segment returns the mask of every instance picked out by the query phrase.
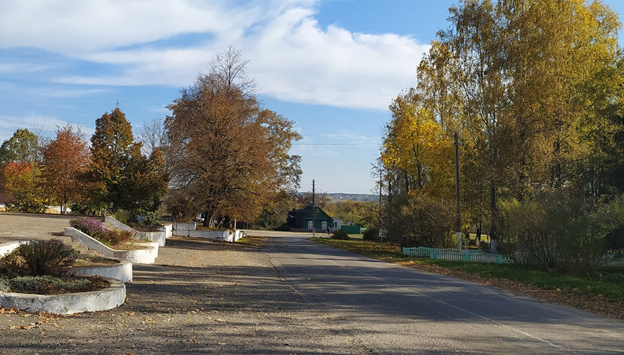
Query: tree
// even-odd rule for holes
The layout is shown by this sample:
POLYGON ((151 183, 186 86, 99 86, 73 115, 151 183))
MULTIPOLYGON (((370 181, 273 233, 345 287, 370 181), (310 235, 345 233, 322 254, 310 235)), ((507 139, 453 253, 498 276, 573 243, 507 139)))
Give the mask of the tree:
POLYGON ((39 149, 38 136, 26 129, 18 129, 10 139, 4 141, 0 148, 0 163, 6 163, 10 161, 17 162, 34 162, 39 160, 39 149))
POLYGON ((91 139, 91 154, 92 158, 88 174, 88 179, 91 183, 91 199, 95 206, 110 208, 113 212, 122 209, 134 212, 144 212, 155 211, 159 206, 161 197, 165 194, 167 186, 163 168, 162 150, 155 149, 149 157, 141 156, 141 144, 133 141, 132 128, 125 115, 119 108, 115 108, 111 113, 106 113, 96 120, 96 130, 91 139))
POLYGON ((253 90, 253 79, 246 78, 245 73, 247 61, 243 60, 239 51, 229 47, 225 52, 216 56, 208 74, 200 75, 192 86, 181 90, 181 96, 168 106, 172 114, 166 118, 165 125, 169 142, 167 155, 172 167, 171 184, 174 192, 168 201, 169 206, 192 206, 192 213, 203 212, 206 216, 206 225, 220 217, 254 221, 265 205, 276 198, 280 192, 294 190, 298 187, 300 174, 299 157, 288 155, 292 140, 302 139, 292 128, 293 122, 272 111, 261 108, 253 90))
POLYGON ((4 170, 5 180, 5 187, 8 194, 12 196, 12 204, 11 208, 18 212, 35 213, 41 213, 45 211, 46 206, 44 194, 40 184, 40 171, 37 167, 36 164, 22 161, 17 162, 11 161, 6 164, 4 170))
POLYGON ((69 201, 80 201, 84 183, 80 177, 87 171, 90 158, 88 147, 84 135, 80 130, 74 131, 71 125, 68 125, 57 129, 56 135, 56 139, 51 141, 42 151, 42 177, 44 178, 46 189, 61 205, 61 214, 65 214, 69 201))
POLYGON ((395 99, 389 108, 394 118, 388 126, 381 159, 385 166, 398 168, 404 172, 406 192, 414 191, 419 192, 427 191, 430 193, 447 195, 453 182, 452 177, 452 146, 450 140, 434 117, 432 112, 420 106, 419 97, 413 88, 395 99))
POLYGON ((142 145, 142 152, 144 156, 150 156, 153 151, 159 147, 163 151, 167 144, 167 137, 165 132, 163 119, 160 117, 152 119, 150 122, 145 122, 139 133, 139 141, 142 145))

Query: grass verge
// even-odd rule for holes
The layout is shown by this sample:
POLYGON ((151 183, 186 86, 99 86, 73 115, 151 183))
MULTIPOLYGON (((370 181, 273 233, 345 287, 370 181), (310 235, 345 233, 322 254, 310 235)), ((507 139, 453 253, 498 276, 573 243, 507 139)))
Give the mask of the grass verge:
POLYGON ((597 273, 584 277, 548 271, 544 271, 522 265, 482 263, 470 263, 403 256, 399 247, 388 243, 383 243, 383 250, 380 250, 380 243, 360 240, 339 240, 324 238, 313 238, 315 242, 349 251, 353 253, 380 260, 423 269, 429 271, 447 274, 469 280, 499 286, 496 280, 506 280, 511 282, 568 296, 577 296, 580 301, 588 301, 598 299, 624 306, 624 269, 618 268, 607 268, 599 269, 597 273))

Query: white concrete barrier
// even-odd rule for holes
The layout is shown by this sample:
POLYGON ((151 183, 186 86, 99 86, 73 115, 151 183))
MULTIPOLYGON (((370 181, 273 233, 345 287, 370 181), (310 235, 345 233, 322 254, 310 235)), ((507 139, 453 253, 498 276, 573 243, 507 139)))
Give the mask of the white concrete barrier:
POLYGON ((217 240, 225 240, 228 234, 228 230, 190 230, 188 236, 191 237, 205 238, 217 240))
MULTIPOLYGON (((194 222, 184 223, 180 223, 174 222, 173 225, 173 230, 180 231, 187 231, 196 230, 196 223, 194 222)), ((179 234, 174 234, 177 235, 179 234)))
POLYGON ((165 246, 166 240, 166 230, 164 229, 159 231, 149 232, 141 232, 136 230, 131 227, 124 224, 125 223, 120 222, 111 216, 105 216, 105 222, 109 223, 118 229, 132 232, 137 239, 150 241, 153 242, 157 242, 161 246, 165 246))
POLYGON ((115 279, 125 283, 128 282, 132 282, 133 276, 132 262, 125 260, 120 260, 120 262, 115 264, 97 266, 83 267, 71 267, 70 272, 80 276, 97 276, 115 279))
POLYGON ((165 232, 165 239, 171 238, 173 230, 173 225, 171 224, 165 224, 160 227, 161 230, 165 232))
POLYGON ((227 230, 174 230, 174 235, 179 236, 187 237, 204 238, 208 239, 224 241, 229 242, 235 242, 239 239, 245 236, 244 232, 240 230, 233 230, 235 231, 227 230))
POLYGON ((137 244, 142 247, 141 249, 127 250, 116 250, 112 249, 86 234, 72 227, 66 227, 64 230, 64 235, 70 237, 74 240, 103 255, 103 256, 116 258, 131 261, 132 263, 143 264, 153 264, 158 254, 159 243, 155 242, 144 242, 137 244))
POLYGON ((7 309, 13 308, 29 312, 47 312, 55 314, 71 314, 112 309, 121 305, 125 302, 126 292, 126 288, 124 283, 118 280, 112 279, 105 279, 110 283, 109 287, 101 290, 54 295, 43 295, 16 293, 8 293, 0 292, 0 307, 7 309))
POLYGON ((24 242, 16 241, 15 242, 11 242, 0 244, 0 257, 1 257, 10 253, 14 250, 19 247, 19 245, 24 242))

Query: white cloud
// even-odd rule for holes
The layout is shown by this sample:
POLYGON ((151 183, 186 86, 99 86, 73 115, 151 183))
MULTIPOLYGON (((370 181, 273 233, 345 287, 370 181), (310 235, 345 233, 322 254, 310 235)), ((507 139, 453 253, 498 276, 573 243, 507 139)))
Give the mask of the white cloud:
MULTIPOLYGON (((31 113, 26 116, 0 116, 0 143, 10 138, 14 134, 17 129, 27 129, 34 133, 41 133, 43 136, 54 137, 57 128, 65 126, 72 123, 53 117, 31 113)), ((94 128, 86 128, 83 126, 72 124, 76 128, 80 127, 80 128, 87 136, 91 136, 94 132, 94 128)))
POLYGON ((321 28, 315 18, 316 0, 231 1, 103 0, 99 1, 65 0, 43 0, 37 1, 5 0, 0 15, 0 48, 33 47, 81 60, 112 65, 117 69, 106 74, 76 72, 56 78, 56 82, 95 85, 158 85, 189 86, 200 71, 204 71, 215 54, 232 45, 241 50, 250 61, 249 73, 257 78, 260 93, 286 101, 385 110, 393 97, 403 89, 415 83, 416 65, 429 46, 417 43, 413 38, 391 34, 372 34, 354 33, 336 26, 321 28), (193 33, 204 34, 203 39, 181 44, 174 38, 193 33))
POLYGON ((48 65, 37 65, 22 63, 0 63, 0 72, 12 73, 33 72, 45 70, 52 67, 48 65))

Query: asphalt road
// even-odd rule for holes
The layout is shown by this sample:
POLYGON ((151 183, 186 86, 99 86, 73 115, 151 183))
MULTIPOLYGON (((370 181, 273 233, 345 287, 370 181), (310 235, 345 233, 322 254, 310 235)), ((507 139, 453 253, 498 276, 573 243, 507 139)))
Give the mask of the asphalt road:
MULTIPOLYGON (((265 245, 259 248, 236 243, 216 243, 208 240, 188 238, 170 238, 153 265, 134 265, 134 282, 127 284, 127 298, 124 305, 109 311, 64 316, 0 313, 0 354, 388 354, 545 354, 560 353, 597 354, 618 353, 624 351, 624 323, 563 307, 551 305, 513 296, 500 290, 447 277, 375 261, 307 241, 309 235, 255 231, 249 233, 268 236, 265 245)), ((45 218, 38 216, 0 215, 0 240, 30 237, 52 238, 69 222, 60 218, 45 218)))
POLYGON ((399 354, 422 353, 433 354, 462 353, 549 354, 556 353, 599 354, 624 352, 624 324, 619 322, 570 308, 547 304, 515 296, 498 289, 377 261, 313 243, 300 236, 288 236, 272 237, 265 251, 283 279, 305 297, 311 307, 333 319, 340 319, 341 330, 372 353, 385 354, 399 354))

